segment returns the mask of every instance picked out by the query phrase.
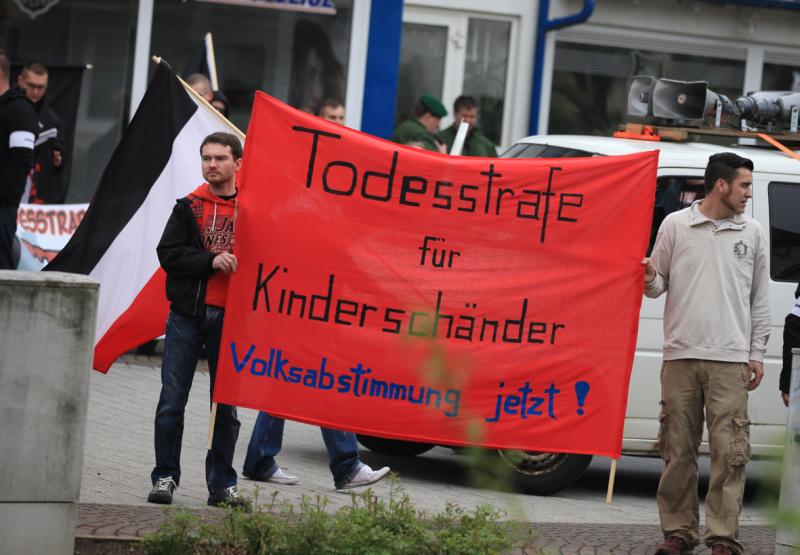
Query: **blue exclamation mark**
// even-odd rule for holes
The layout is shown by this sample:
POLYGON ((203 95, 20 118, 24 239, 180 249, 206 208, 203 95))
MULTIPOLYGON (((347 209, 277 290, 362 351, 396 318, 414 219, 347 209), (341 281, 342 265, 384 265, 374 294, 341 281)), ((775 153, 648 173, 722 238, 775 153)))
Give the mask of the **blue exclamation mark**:
POLYGON ((575 389, 577 400, 578 407, 577 412, 579 415, 583 415, 584 411, 583 407, 587 396, 590 389, 589 383, 585 381, 580 381, 575 383, 575 389))

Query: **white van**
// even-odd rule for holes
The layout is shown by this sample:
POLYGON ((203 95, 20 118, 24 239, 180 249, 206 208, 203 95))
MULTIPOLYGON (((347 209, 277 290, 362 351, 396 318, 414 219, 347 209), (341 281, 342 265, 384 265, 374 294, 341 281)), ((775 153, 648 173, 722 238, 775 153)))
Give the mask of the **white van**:
MULTIPOLYGON (((658 227, 666 214, 684 207, 704 195, 702 179, 709 155, 730 150, 754 162, 753 198, 748 206, 748 214, 763 224, 770 241, 770 299, 772 326, 764 367, 765 375, 760 387, 750 394, 749 409, 753 457, 773 456, 783 446, 786 411, 779 394, 778 383, 782 362, 783 321, 794 301, 796 278, 800 273, 800 162, 774 149, 756 147, 724 146, 698 142, 673 142, 590 136, 542 136, 527 137, 510 148, 502 157, 521 158, 550 158, 622 155, 659 149, 658 183, 650 248, 655 238, 658 227), (795 279, 795 283, 774 281, 795 279)), ((659 427, 660 373, 662 358, 664 295, 658 299, 643 298, 636 353, 631 377, 623 443, 623 454, 657 457, 656 442, 659 427)), ((550 494, 569 486, 579 478, 591 461, 592 456, 549 453, 526 453, 521 460, 517 452, 514 457, 505 457, 509 462, 513 461, 521 487, 530 493, 550 494)), ((362 444, 374 451, 389 454, 414 455, 430 449, 431 445, 358 436, 362 444)), ((708 454, 705 438, 700 452, 708 454)))

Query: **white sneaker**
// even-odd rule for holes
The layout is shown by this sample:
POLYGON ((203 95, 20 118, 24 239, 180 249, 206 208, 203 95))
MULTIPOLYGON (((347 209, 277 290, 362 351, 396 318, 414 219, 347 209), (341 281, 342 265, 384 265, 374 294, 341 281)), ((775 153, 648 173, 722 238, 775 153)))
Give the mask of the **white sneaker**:
POLYGON ((268 477, 266 481, 272 483, 287 485, 293 485, 298 483, 299 481, 298 477, 291 475, 286 474, 281 468, 278 468, 272 475, 268 477))
POLYGON ((366 486, 376 483, 386 476, 390 471, 390 467, 384 467, 377 470, 374 470, 369 466, 364 463, 357 473, 351 478, 335 489, 339 490, 343 490, 366 486))

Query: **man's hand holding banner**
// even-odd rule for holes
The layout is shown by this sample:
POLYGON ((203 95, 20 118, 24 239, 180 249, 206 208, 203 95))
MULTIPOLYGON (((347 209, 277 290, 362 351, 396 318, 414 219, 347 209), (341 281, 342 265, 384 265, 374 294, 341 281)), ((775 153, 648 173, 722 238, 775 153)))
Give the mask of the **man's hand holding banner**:
POLYGON ((383 141, 292 109, 259 92, 247 137, 241 178, 235 252, 241 263, 230 284, 215 396, 217 402, 267 410, 271 414, 340 429, 416 441, 619 456, 642 290, 642 259, 649 238, 658 152, 623 157, 534 160, 448 157, 383 141))

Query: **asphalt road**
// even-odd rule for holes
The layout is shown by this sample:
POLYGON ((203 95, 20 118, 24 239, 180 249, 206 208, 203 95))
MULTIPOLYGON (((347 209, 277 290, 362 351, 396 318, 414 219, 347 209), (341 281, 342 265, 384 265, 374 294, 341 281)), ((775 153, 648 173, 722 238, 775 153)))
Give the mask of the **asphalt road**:
MULTIPOLYGON (((624 456, 619 462, 613 504, 605 504, 605 498, 610 460, 596 457, 582 479, 573 487, 548 497, 502 492, 490 487, 475 487, 471 485, 465 457, 443 447, 437 447, 423 455, 412 458, 377 455, 366 450, 362 452, 363 460, 374 467, 388 465, 398 474, 397 484, 405 491, 419 510, 440 511, 450 502, 468 508, 488 503, 505 510, 509 518, 530 522, 658 524, 655 496, 661 464, 660 460, 624 456)), ((108 376, 93 372, 80 502, 143 505, 150 486, 149 476, 153 462, 153 417, 160 386, 160 359, 129 355, 110 370, 108 376)), ((296 500, 304 496, 326 495, 332 508, 351 503, 350 496, 335 492, 327 464, 327 456, 318 428, 288 421, 279 465, 301 478, 300 485, 280 486, 239 480, 244 490, 264 501, 275 491, 280 499, 296 500)), ((183 477, 175 496, 175 503, 195 508, 205 507, 207 493, 203 474, 208 416, 208 374, 201 371, 196 374, 187 410, 182 453, 183 477)), ((748 482, 741 524, 768 524, 769 520, 760 498, 770 477, 780 472, 776 463, 755 462, 748 465, 748 482)), ((242 425, 235 461, 236 469, 240 470, 256 412, 240 410, 242 425)), ((372 488, 376 495, 388 498, 393 485, 385 480, 372 488)), ((708 464, 704 459, 701 465, 701 488, 707 479, 708 464)))

